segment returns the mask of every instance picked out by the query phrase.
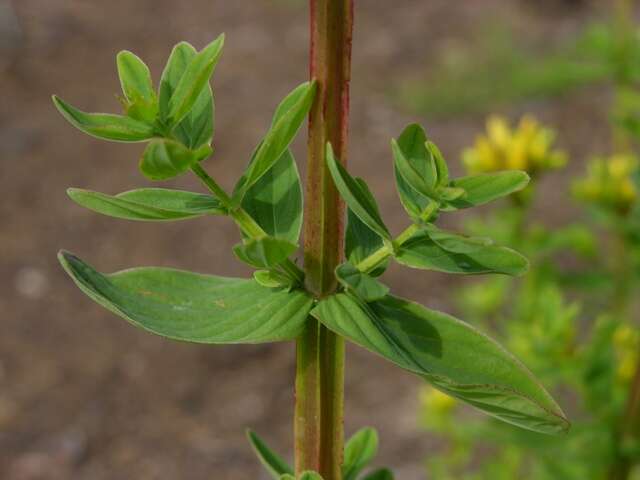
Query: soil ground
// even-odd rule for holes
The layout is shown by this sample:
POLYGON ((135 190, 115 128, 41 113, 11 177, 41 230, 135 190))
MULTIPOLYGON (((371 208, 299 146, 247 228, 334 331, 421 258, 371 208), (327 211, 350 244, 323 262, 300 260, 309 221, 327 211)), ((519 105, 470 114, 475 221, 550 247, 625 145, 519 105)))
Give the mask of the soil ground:
MULTIPOLYGON (((133 49, 148 62, 156 79, 173 44, 184 38, 199 47, 224 30, 228 43, 215 77, 217 159, 206 166, 228 188, 246 163, 279 98, 307 76, 307 12, 303 1, 141 0, 14 0, 20 31, 12 24, 6 0, 0 11, 0 106, 0 282, 0 478, 9 480, 222 479, 266 479, 245 440, 244 429, 251 426, 282 452, 291 452, 294 360, 293 344, 211 347, 174 343, 134 329, 81 295, 56 263, 55 252, 63 247, 91 261, 99 270, 112 271, 136 265, 163 265, 233 276, 249 273, 227 253, 237 240, 236 228, 224 219, 200 219, 168 224, 138 224, 102 217, 77 207, 64 194, 68 185, 113 193, 148 184, 136 170, 140 146, 102 143, 76 132, 57 115, 49 100, 52 92, 89 111, 116 111, 119 87, 114 66, 115 53, 124 48, 133 49)), ((585 2, 484 0, 468 2, 406 0, 357 2, 352 97, 351 171, 366 177, 380 201, 384 216, 395 232, 407 221, 394 192, 388 143, 408 121, 425 121, 431 136, 454 161, 482 127, 483 116, 464 116, 438 121, 407 114, 389 100, 400 79, 431 69, 439 51, 452 41, 473 49, 469 34, 477 23, 495 13, 533 36, 550 39, 573 35, 595 12, 585 2)), ((424 479, 422 460, 437 443, 418 427, 419 380, 358 348, 349 348, 346 388, 346 432, 367 424, 378 428, 382 439, 379 463, 392 467, 400 480, 424 479)), ((572 154, 571 167, 548 182, 537 210, 547 223, 563 223, 574 214, 560 193, 568 177, 580 169, 586 152, 605 150, 608 139, 606 120, 607 92, 597 87, 561 98, 502 109, 513 117, 530 110, 560 131, 560 144, 572 154)), ((441 309, 448 308, 447 291, 454 281, 450 277, 418 271, 408 275, 394 266, 386 276, 395 293, 441 309)), ((168 185, 199 190, 196 180, 184 176, 168 185)), ((304 159, 304 141, 295 144, 298 159, 304 159)))

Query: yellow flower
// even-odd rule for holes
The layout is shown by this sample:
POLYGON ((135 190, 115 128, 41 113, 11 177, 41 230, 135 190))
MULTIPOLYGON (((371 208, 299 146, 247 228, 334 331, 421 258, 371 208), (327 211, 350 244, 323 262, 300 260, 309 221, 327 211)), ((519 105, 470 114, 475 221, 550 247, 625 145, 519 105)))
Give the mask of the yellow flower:
POLYGON ((504 117, 492 116, 487 119, 486 128, 486 134, 478 137, 473 147, 465 149, 462 154, 463 162, 471 174, 512 169, 524 170, 532 173, 562 167, 566 162, 566 154, 561 151, 552 149, 555 139, 555 134, 551 129, 541 126, 537 120, 529 115, 525 115, 519 122, 516 128, 512 129, 504 117))
POLYGON ((638 195, 637 189, 632 178, 638 171, 638 161, 636 157, 630 154, 614 154, 608 158, 596 157, 591 160, 587 169, 587 176, 574 184, 574 191, 577 197, 605 208, 624 214, 629 212, 638 195))

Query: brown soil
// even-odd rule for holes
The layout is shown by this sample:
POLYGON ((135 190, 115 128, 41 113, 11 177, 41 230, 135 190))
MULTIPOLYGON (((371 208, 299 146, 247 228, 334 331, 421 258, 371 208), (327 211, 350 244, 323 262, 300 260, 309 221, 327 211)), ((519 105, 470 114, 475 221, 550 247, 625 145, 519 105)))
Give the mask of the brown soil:
MULTIPOLYGON (((215 75, 217 160, 207 166, 225 186, 233 185, 280 97, 306 77, 307 27, 305 1, 138 0, 14 0, 22 33, 12 28, 5 0, 0 16, 0 81, 2 96, 0 115, 1 188, 0 271, 0 478, 9 480, 64 479, 266 479, 244 438, 245 427, 256 429, 281 452, 291 452, 294 360, 293 344, 209 347, 175 343, 136 330, 88 300, 71 283, 55 260, 56 250, 66 248, 108 272, 135 265, 163 265, 233 276, 249 273, 227 253, 237 240, 236 228, 224 219, 201 219, 169 224, 138 224, 102 217, 82 209, 66 199, 65 187, 75 186, 113 193, 148 184, 135 168, 140 147, 98 142, 70 128, 53 109, 49 96, 54 92, 87 110, 115 111, 118 86, 113 59, 119 49, 130 48, 147 60, 157 77, 173 43, 185 38, 199 47, 222 31, 227 33, 227 49, 215 75)), ((396 109, 388 94, 402 77, 426 70, 446 42, 465 42, 477 21, 496 12, 535 35, 554 37, 572 35, 589 14, 589 8, 575 10, 559 0, 546 2, 543 8, 506 0, 463 2, 406 0, 399 2, 357 2, 354 54, 351 169, 368 179, 392 228, 397 231, 407 222, 393 190, 388 142, 408 121, 426 121, 396 109)), ((417 418, 419 380, 360 349, 348 349, 346 427, 348 433, 365 424, 377 427, 383 439, 378 463, 391 466, 402 480, 424 478, 422 463, 435 441, 419 429, 417 418)), ((574 156, 573 168, 549 182, 539 211, 547 221, 562 223, 574 213, 561 205, 561 184, 580 167, 584 152, 606 148, 606 92, 590 89, 556 101, 537 102, 504 110, 512 116, 530 110, 559 129, 562 144, 574 156)), ((386 276, 395 293, 446 309, 446 294, 453 281, 443 275, 402 271, 393 267, 386 276)), ((483 125, 481 116, 427 122, 430 134, 452 160, 483 125)), ((184 176, 169 184, 198 190, 195 179, 184 176)), ((297 158, 304 159, 304 141, 296 143, 297 158)))

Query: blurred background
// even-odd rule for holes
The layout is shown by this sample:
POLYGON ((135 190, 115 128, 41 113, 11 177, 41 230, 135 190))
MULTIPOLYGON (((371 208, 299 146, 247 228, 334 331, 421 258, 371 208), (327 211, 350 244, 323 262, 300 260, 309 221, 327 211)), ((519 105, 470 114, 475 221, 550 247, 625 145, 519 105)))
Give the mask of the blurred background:
MULTIPOLYGON (((135 330, 82 295, 62 271, 55 258, 58 248, 69 249, 105 272, 141 265, 169 266, 229 276, 248 276, 249 271, 228 253, 237 240, 235 226, 223 218, 205 218, 164 224, 134 223, 100 216, 71 203, 64 190, 71 186, 113 193, 151 184, 136 169, 141 146, 99 142, 71 128, 54 109, 49 98, 54 93, 87 111, 117 111, 119 86, 114 55, 126 47, 142 57, 158 79, 173 44, 184 39, 200 48, 221 32, 227 33, 226 48, 213 80, 216 103, 215 160, 208 163, 209 172, 230 189, 267 126, 277 101, 307 76, 308 21, 305 1, 139 0, 0 0, 0 188, 2 192, 0 242, 0 478, 11 480, 60 479, 266 479, 244 436, 246 426, 256 430, 281 452, 292 452, 294 344, 208 347, 176 343, 135 330)), ((480 0, 476 1, 410 0, 383 2, 359 0, 356 6, 353 58, 350 172, 365 177, 380 202, 383 216, 395 233, 408 223, 393 184, 389 142, 409 122, 420 122, 442 150, 456 174, 464 174, 463 150, 475 145, 489 114, 500 114, 513 128, 526 113, 556 133, 549 148, 563 152, 563 161, 536 176, 536 190, 527 209, 527 222, 554 231, 588 216, 572 194, 572 180, 584 175, 586 162, 594 155, 608 156, 628 144, 618 142, 612 120, 623 96, 625 105, 638 105, 626 88, 634 81, 611 60, 609 42, 633 12, 630 6, 620 17, 614 0, 480 0)), ((394 469, 398 479, 449 478, 426 460, 431 455, 446 455, 452 440, 421 413, 432 400, 419 380, 358 348, 349 348, 346 374, 346 433, 367 424, 378 428, 381 438, 379 462, 394 469)), ((395 294, 462 315, 466 306, 459 294, 484 283, 441 273, 403 270, 393 265, 385 276, 395 294)), ((590 305, 572 316, 572 339, 584 337, 596 313, 590 305)), ((589 262, 561 251, 552 264, 568 270, 589 262)), ((580 401, 558 382, 566 410, 581 413, 580 401)), ((199 191, 196 179, 185 175, 168 184, 199 191)), ((466 456, 464 472, 482 472, 479 461, 466 456)), ((446 222, 462 230, 470 219, 461 214, 446 222)), ((293 148, 304 171, 303 134, 293 148)), ((539 476, 504 476, 475 473, 473 478, 544 478, 539 476)), ((586 295, 569 293, 567 302, 573 305, 586 295)), ((627 133, 637 125, 632 114, 626 118, 627 133)), ((611 234, 595 228, 594 241, 611 234)), ((467 169, 475 167, 468 153, 467 169)), ((497 336, 511 335, 496 328, 497 336)))

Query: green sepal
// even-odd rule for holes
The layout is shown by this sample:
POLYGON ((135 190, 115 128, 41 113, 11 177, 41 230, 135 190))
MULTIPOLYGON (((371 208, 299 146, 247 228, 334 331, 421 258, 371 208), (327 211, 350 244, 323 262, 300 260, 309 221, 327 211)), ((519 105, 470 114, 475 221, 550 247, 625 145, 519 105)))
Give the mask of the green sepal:
POLYGON ((287 150, 308 114, 314 99, 317 87, 316 81, 302 83, 286 96, 276 109, 270 128, 256 149, 246 170, 234 188, 233 199, 234 204, 240 204, 249 188, 253 185, 280 160, 287 150))
POLYGON ((152 180, 164 180, 172 178, 186 172, 193 165, 210 155, 213 150, 207 144, 195 151, 188 148, 176 141, 165 139, 158 139, 150 142, 147 146, 142 156, 139 167, 144 176, 152 180))
POLYGON ((274 237, 283 239, 297 244, 302 224, 303 203, 302 187, 297 167, 290 150, 286 150, 279 160, 246 192, 242 202, 242 207, 260 226, 266 233, 274 237))
POLYGON ((294 472, 287 462, 282 459, 279 455, 272 451, 260 437, 256 433, 251 430, 247 430, 246 433, 249 441, 254 451, 262 464, 274 480, 275 479, 280 479, 282 475, 293 475, 294 472))
POLYGON ((169 99, 167 121, 170 126, 178 125, 192 109, 207 86, 219 59, 222 53, 222 49, 224 44, 224 33, 191 58, 183 74, 174 89, 169 99))
POLYGON ((336 278, 343 287, 357 295, 361 299, 366 302, 377 300, 388 294, 389 288, 373 277, 360 271, 348 261, 336 267, 335 273, 336 278))
POLYGON ((285 291, 262 287, 253 280, 229 278, 158 267, 135 268, 107 275, 101 274, 77 257, 67 252, 60 252, 58 258, 63 267, 82 291, 97 303, 136 326, 161 336, 177 340, 213 344, 262 343, 295 339, 303 331, 308 313, 313 304, 313 299, 302 290, 285 291))
POLYGON ((126 116, 101 113, 85 113, 68 104, 55 95, 52 98, 55 106, 65 119, 75 127, 85 133, 94 137, 101 139, 120 142, 140 142, 148 140, 154 137, 155 133, 152 126, 126 116))
MULTIPOLYGON (((212 92, 210 85, 206 84, 197 98, 192 108, 180 123, 172 127, 173 135, 188 148, 196 149, 204 145, 210 145, 212 140, 214 125, 214 104, 212 92)), ((196 48, 186 42, 181 42, 174 47, 165 67, 160 81, 159 94, 160 120, 164 124, 169 125, 169 102, 175 90, 185 73, 188 66, 197 54, 196 48)))
POLYGON ((251 266, 259 268, 273 268, 280 264, 296 251, 297 245, 291 243, 285 240, 269 236, 256 239, 248 239, 241 243, 234 246, 233 251, 238 259, 251 266))
POLYGON ((391 236, 380 215, 378 207, 373 196, 365 183, 362 179, 352 177, 342 165, 335 158, 331 145, 327 142, 326 151, 326 161, 334 182, 340 194, 351 211, 360 218, 360 220, 376 233, 384 239, 391 240, 391 236))
POLYGON ((377 453, 378 447, 378 435, 375 429, 368 427, 361 429, 357 432, 346 442, 342 470, 343 480, 355 480, 363 469, 371 462, 377 453))
POLYGON ((66 192, 74 202, 88 209, 101 214, 122 219, 144 221, 166 221, 186 219, 206 215, 227 215, 226 210, 217 199, 209 195, 177 190, 157 188, 146 188, 127 191, 114 196, 82 189, 70 188, 66 192))
MULTIPOLYGON (((493 245, 480 246, 475 241, 463 246, 461 242, 460 247, 466 249, 466 253, 453 252, 451 246, 446 249, 441 246, 445 241, 439 240, 440 244, 436 243, 431 237, 433 233, 423 228, 396 249, 395 258, 399 263, 414 268, 425 269, 457 274, 479 274, 496 273, 516 276, 524 273, 528 270, 529 264, 528 260, 516 251, 505 247, 493 245)), ((454 243, 447 241, 450 246, 454 243)), ((455 242, 459 242, 457 238, 455 242)))
POLYGON ((450 187, 464 189, 465 195, 461 197, 449 200, 442 210, 451 210, 462 209, 482 205, 497 199, 511 194, 521 190, 528 185, 530 178, 526 172, 514 170, 493 173, 489 173, 463 177, 454 180, 450 182, 450 187))
POLYGON ((124 101, 127 115, 134 119, 142 121, 149 124, 153 124, 156 120, 158 112, 158 99, 154 89, 149 69, 143 61, 137 56, 129 51, 124 50, 118 53, 116 60, 119 78, 124 96, 124 101))
POLYGON ((527 369, 501 346, 469 325, 446 314, 428 309, 418 304, 390 295, 378 301, 366 304, 347 294, 336 294, 320 301, 311 313, 332 331, 381 356, 401 367, 426 379, 439 389, 503 421, 537 432, 554 434, 566 431, 569 425, 561 409, 527 369))

